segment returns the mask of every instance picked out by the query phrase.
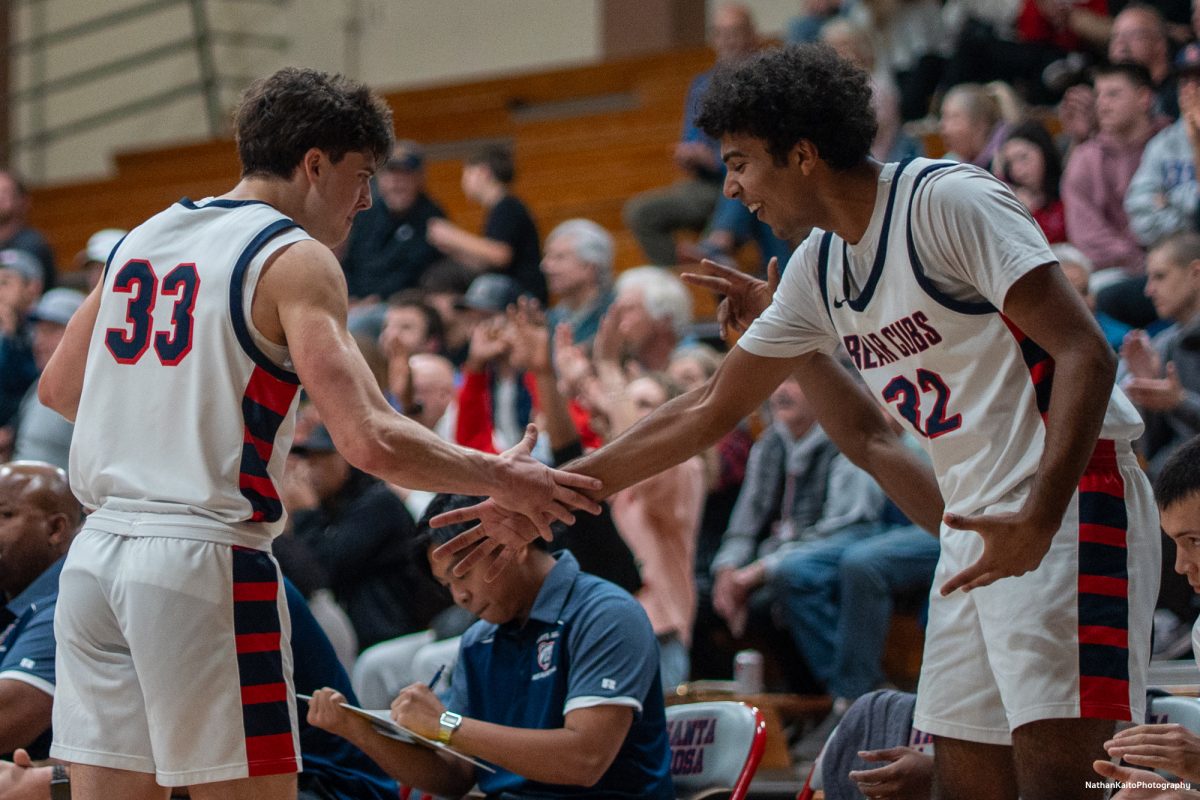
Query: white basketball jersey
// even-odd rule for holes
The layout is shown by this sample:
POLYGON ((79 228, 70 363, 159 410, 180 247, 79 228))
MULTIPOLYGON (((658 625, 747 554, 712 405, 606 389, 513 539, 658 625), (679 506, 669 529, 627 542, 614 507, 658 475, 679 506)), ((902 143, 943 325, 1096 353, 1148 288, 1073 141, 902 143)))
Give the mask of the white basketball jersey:
POLYGON ((281 347, 272 360, 262 350, 273 345, 256 337, 249 319, 249 306, 265 257, 283 245, 308 237, 293 221, 263 202, 220 200, 178 202, 134 229, 115 249, 106 267, 98 316, 92 335, 70 457, 70 476, 73 489, 87 508, 184 516, 205 532, 183 536, 263 548, 282 526, 283 509, 276 491, 292 437, 299 382, 281 347))
MULTIPOLYGON (((968 514, 999 500, 1034 475, 1043 452, 1046 416, 1054 373, 1054 360, 989 302, 967 302, 942 292, 927 275, 933 245, 913 232, 913 198, 918 187, 931 174, 958 164, 919 159, 886 166, 880 180, 891 184, 874 252, 859 252, 859 271, 849 271, 852 255, 846 242, 831 232, 814 231, 807 247, 816 249, 816 277, 791 276, 790 295, 775 300, 786 308, 796 293, 817 286, 821 300, 805 307, 808 314, 828 314, 818 326, 841 343, 872 394, 929 452, 947 510, 968 514)), ((1130 402, 1114 386, 1103 425, 1102 438, 1130 440, 1141 434, 1141 421, 1130 402)), ((761 355, 788 355, 769 342, 783 316, 772 310, 743 339, 748 349, 761 355)), ((1054 259, 1040 244, 1023 257, 1044 260, 1026 265, 1026 271, 1054 259)), ((986 221, 967 235, 983 237, 1002 235, 1002 224, 988 229, 986 221)), ((788 268, 805 270, 813 264, 798 253, 788 268)), ((984 270, 999 267, 983 263, 971 269, 984 270)), ((929 200, 934 215, 941 207, 929 200)))

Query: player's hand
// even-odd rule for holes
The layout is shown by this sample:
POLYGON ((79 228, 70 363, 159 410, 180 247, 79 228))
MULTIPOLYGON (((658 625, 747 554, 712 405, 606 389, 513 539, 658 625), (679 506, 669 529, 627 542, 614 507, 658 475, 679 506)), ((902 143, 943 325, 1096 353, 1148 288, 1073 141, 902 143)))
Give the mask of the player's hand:
MULTIPOLYGON (((1108 761, 1097 760, 1093 764, 1094 771, 1107 780, 1120 782, 1124 784, 1148 784, 1160 786, 1168 782, 1163 777, 1153 772, 1116 765, 1108 761)), ((1129 788, 1122 789, 1112 796, 1111 800, 1194 800, 1200 796, 1195 792, 1178 789, 1150 788, 1129 788)))
POLYGON ((370 723, 344 708, 345 698, 342 694, 331 688, 323 688, 314 692, 308 702, 307 721, 311 725, 347 739, 369 727, 370 723))
POLYGON ((680 277, 686 284, 708 289, 718 294, 725 295, 718 308, 717 317, 723 339, 730 344, 769 306, 780 281, 778 258, 772 258, 768 265, 768 280, 763 281, 736 269, 705 259, 700 266, 704 274, 685 272, 680 277))
POLYGON ((1060 524, 1035 521, 1030 515, 1023 511, 1019 512, 967 517, 949 512, 942 517, 947 526, 957 530, 974 531, 983 539, 984 549, 982 556, 973 564, 949 579, 941 588, 941 595, 946 596, 958 589, 967 591, 990 584, 1002 578, 1020 576, 1037 568, 1050 547, 1051 541, 1060 524))
POLYGON ((602 487, 600 480, 588 476, 549 468, 529 455, 537 439, 537 427, 529 424, 521 441, 498 457, 496 489, 492 493, 492 498, 499 507, 524 515, 536 526, 540 535, 548 541, 552 536, 548 519, 557 520, 569 525, 574 522, 573 510, 582 510, 594 514, 600 513, 600 505, 584 492, 598 492, 602 487))
POLYGON ((722 568, 716 573, 712 594, 712 602, 714 610, 726 623, 733 635, 740 638, 745 633, 748 617, 746 601, 749 593, 737 578, 738 569, 722 568))
POLYGON ((1189 781, 1200 782, 1200 737, 1188 729, 1178 724, 1153 724, 1136 726, 1120 731, 1104 745, 1110 757, 1122 759, 1130 764, 1155 770, 1163 770, 1189 781))
POLYGON ((909 747, 895 747, 886 749, 858 752, 859 757, 868 762, 887 762, 885 766, 873 769, 851 771, 848 775, 857 785, 860 792, 867 798, 927 798, 932 795, 933 757, 909 747))
MULTIPOLYGON (((431 557, 436 560, 447 559, 474 547, 453 566, 453 574, 460 578, 476 567, 488 569, 485 580, 490 582, 503 572, 519 550, 543 533, 542 528, 522 515, 500 507, 494 500, 489 499, 477 505, 449 511, 434 517, 429 524, 434 528, 471 521, 479 523, 434 550, 431 557)), ((548 533, 551 521, 546 517, 542 521, 548 533)))
POLYGON ((394 721, 426 738, 437 739, 440 729, 440 718, 445 709, 444 705, 427 685, 422 683, 416 683, 404 688, 391 704, 391 716, 394 721))

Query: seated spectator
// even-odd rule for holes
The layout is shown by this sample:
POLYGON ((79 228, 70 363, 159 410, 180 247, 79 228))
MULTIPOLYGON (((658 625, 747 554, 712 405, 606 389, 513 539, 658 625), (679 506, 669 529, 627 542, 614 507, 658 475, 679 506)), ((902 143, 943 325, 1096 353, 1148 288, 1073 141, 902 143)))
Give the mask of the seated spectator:
MULTIPOLYGON (((66 470, 74 424, 43 404, 37 396, 38 381, 34 381, 29 388, 10 424, 14 430, 14 460, 46 462, 66 470)), ((29 321, 32 326, 32 352, 38 373, 44 370, 64 334, 68 323, 85 299, 81 293, 61 287, 51 290, 42 296, 29 316, 29 321)))
POLYGON ((960 84, 950 89, 943 98, 939 131, 946 150, 945 158, 972 164, 990 171, 992 162, 1006 129, 1002 119, 999 104, 986 88, 977 84, 960 84))
POLYGON ((614 320, 615 336, 622 355, 633 359, 648 371, 661 371, 666 368, 676 347, 686 336, 692 321, 692 296, 684 284, 672 273, 659 267, 639 267, 623 271, 618 277, 615 288, 616 298, 610 310, 614 320))
POLYGON ((1149 72, 1142 66, 1128 61, 1094 69, 1095 105, 1099 133, 1072 148, 1063 176, 1062 189, 1067 236, 1091 261, 1096 271, 1119 269, 1130 275, 1143 274, 1145 265, 1144 250, 1131 228, 1124 204, 1125 196, 1150 138, 1162 127, 1152 113, 1152 94, 1149 72))
POLYGON ((559 224, 546 238, 544 254, 541 267, 556 303, 547 310, 547 323, 552 331, 561 323, 566 323, 571 329, 574 343, 586 344, 594 337, 600 322, 613 300, 613 240, 611 234, 598 224, 586 219, 572 219, 559 224))
MULTIPOLYGON (((688 680, 690 666, 689 651, 696 608, 694 565, 706 484, 703 459, 694 458, 618 492, 611 498, 612 514, 618 530, 632 551, 640 568, 642 587, 636 596, 646 611, 658 640, 663 689, 669 690, 688 680)), ((662 375, 651 374, 635 379, 622 387, 606 411, 611 423, 610 434, 613 438, 679 393, 662 375)))
MULTIPOLYGON (((1193 438, 1180 446, 1163 467, 1154 484, 1155 498, 1159 508, 1162 529, 1176 544, 1175 572, 1187 577, 1194 591, 1200 592, 1200 439, 1193 438)), ((1143 724, 1123 729, 1104 745, 1111 758, 1133 766, 1162 771, 1194 784, 1200 783, 1200 736, 1180 724, 1143 724)), ((1158 775, 1116 766, 1108 761, 1096 761, 1095 770, 1106 778, 1124 781, 1162 781, 1158 775)), ((1200 622, 1193 632, 1195 656, 1200 664, 1200 622)), ((1113 798, 1144 796, 1131 794, 1127 788, 1113 798)), ((1196 793, 1181 793, 1170 797, 1198 797, 1196 793)))
MULTIPOLYGON (((1164 34, 1161 13, 1143 3, 1131 3, 1118 13, 1111 26, 1107 49, 1108 64, 1138 64, 1145 69, 1152 97, 1151 110, 1156 126, 1164 126, 1178 118, 1177 84, 1169 58, 1170 49, 1164 34)), ((1074 83, 1066 91, 1057 110, 1064 134, 1072 148, 1097 133, 1098 125, 1095 90, 1085 82, 1086 59, 1080 59, 1064 71, 1063 81, 1074 83)))
POLYGON ((846 713, 836 731, 829 740, 819 764, 825 796, 829 800, 850 800, 863 797, 896 797, 908 800, 929 800, 933 795, 934 770, 931 738, 912 727, 916 698, 914 694, 890 690, 881 690, 861 696, 846 713), (888 762, 882 767, 872 766, 880 762, 888 762))
POLYGON ((1067 280, 1083 299, 1099 325, 1107 340, 1114 350, 1119 350, 1126 335, 1132 329, 1128 326, 1096 308, 1096 299, 1090 288, 1090 280, 1093 274, 1090 259, 1071 243, 1058 243, 1051 248, 1067 280))
MULTIPOLYGON (((717 142, 704 134, 694 123, 700 100, 707 88, 712 74, 710 70, 696 76, 689 88, 684 111, 683 132, 680 140, 674 147, 673 157, 676 165, 686 176, 669 186, 636 195, 627 202, 623 211, 625 224, 634 235, 651 263, 660 266, 674 265, 676 258, 675 232, 681 230, 700 231, 705 227, 720 196, 724 171, 717 142)), ((735 64, 753 53, 759 45, 753 17, 748 8, 739 4, 728 3, 720 6, 713 15, 710 42, 717 55, 718 66, 735 64)))
POLYGON ((424 153, 414 141, 400 141, 395 144, 391 155, 375 177, 377 202, 356 216, 341 259, 351 301, 379 302, 398 292, 416 286, 425 270, 440 257, 438 252, 426 239, 429 220, 445 217, 444 211, 425 193, 424 153))
POLYGON ((337 451, 325 427, 319 427, 292 447, 293 460, 289 465, 281 491, 289 516, 289 523, 297 540, 308 546, 326 570, 333 593, 351 619, 361 649, 384 640, 426 628, 437 607, 431 607, 429 587, 416 564, 411 550, 416 527, 402 501, 383 483, 350 466, 337 451))
POLYGON ((1125 207, 1131 230, 1141 244, 1149 249, 1171 235, 1183 231, 1197 229, 1197 213, 1196 146, 1192 142, 1200 142, 1200 44, 1184 48, 1176 68, 1180 115, 1178 120, 1151 138, 1146 146, 1140 163, 1129 185, 1125 199, 1125 207))
POLYGON ((409 375, 410 360, 414 355, 439 353, 444 335, 441 317, 433 307, 424 302, 423 293, 416 289, 404 291, 390 298, 384 312, 381 327, 376 344, 379 355, 386 362, 384 391, 392 405, 404 413, 412 401, 411 393, 413 388, 409 375))
POLYGON ((433 219, 427 225, 427 240, 438 250, 476 272, 498 272, 511 277, 520 287, 522 292, 545 302, 547 298, 546 284, 540 268, 540 240, 536 225, 526 205, 511 193, 515 172, 512 153, 504 147, 488 146, 465 159, 462 174, 462 188, 468 199, 484 208, 486 216, 482 235, 472 234, 443 219, 433 219))
MULTIPOLYGON (((298 800, 396 800, 398 789, 397 784, 359 750, 341 738, 308 724, 302 713, 298 724, 303 771, 298 777, 298 800)), ((285 593, 290 621, 290 640, 294 664, 293 681, 297 692, 307 694, 328 686, 335 687, 352 705, 358 702, 345 671, 298 589, 285 578, 285 593)), ((15 751, 12 763, 0 762, 0 798, 7 800, 57 800, 62 796, 57 785, 52 792, 51 783, 57 769, 61 769, 66 788, 69 792, 70 765, 50 766, 34 766, 30 753, 23 749, 15 751)))
POLYGON ((1155 97, 1154 112, 1174 121, 1179 115, 1180 109, 1177 98, 1176 76, 1172 72, 1170 56, 1171 48, 1166 23, 1161 13, 1151 5, 1143 3, 1129 3, 1113 20, 1108 46, 1108 60, 1113 63, 1130 62, 1140 64, 1148 70, 1153 84, 1155 97))
POLYGON ((1006 182, 1029 211, 1050 243, 1066 241, 1066 228, 1064 206, 1059 193, 1059 185, 1062 172, 1060 156, 1049 134, 1041 123, 1030 120, 1009 128, 996 160, 1000 177, 1006 182))
POLYGON ((629 595, 613 585, 580 571, 575 558, 566 552, 555 560, 538 540, 520 550, 511 565, 492 582, 485 581, 483 566, 456 577, 453 570, 463 555, 434 560, 431 551, 465 528, 451 526, 433 531, 427 541, 433 575, 450 589, 456 603, 483 617, 464 636, 446 705, 423 683, 407 687, 391 706, 395 722, 499 767, 495 773, 481 771, 452 756, 379 736, 368 722, 341 707, 342 694, 328 689, 315 693, 308 712, 309 723, 341 735, 361 748, 397 780, 431 794, 459 797, 477 783, 486 796, 544 796, 674 798, 669 769, 670 759, 654 635, 643 610, 629 595))
POLYGON ((1154 476, 1177 447, 1200 432, 1200 234, 1189 232, 1172 237, 1153 249, 1148 258, 1146 292, 1160 318, 1174 323, 1151 339, 1141 330, 1130 332, 1121 348, 1122 366, 1122 388, 1139 409, 1146 424, 1146 431, 1138 442, 1138 448, 1147 461, 1149 473, 1154 476))
POLYGON ((28 388, 37 378, 38 372, 31 347, 31 327, 27 317, 41 295, 43 285, 40 267, 32 257, 20 249, 0 250, 0 425, 6 424, 15 413, 28 388))
POLYGON ((0 466, 0 536, 5 554, 0 572, 0 584, 6 604, 7 627, 0 636, 0 715, 0 753, 9 753, 18 748, 27 748, 35 759, 49 756, 52 699, 55 685, 55 646, 53 624, 60 575, 66 552, 82 520, 80 506, 71 491, 64 470, 39 462, 13 462, 0 466))
POLYGON ((53 288, 56 283, 56 268, 53 252, 45 238, 40 232, 28 226, 29 196, 24 184, 12 170, 0 170, 0 250, 17 249, 32 256, 40 268, 36 277, 43 289, 53 288))

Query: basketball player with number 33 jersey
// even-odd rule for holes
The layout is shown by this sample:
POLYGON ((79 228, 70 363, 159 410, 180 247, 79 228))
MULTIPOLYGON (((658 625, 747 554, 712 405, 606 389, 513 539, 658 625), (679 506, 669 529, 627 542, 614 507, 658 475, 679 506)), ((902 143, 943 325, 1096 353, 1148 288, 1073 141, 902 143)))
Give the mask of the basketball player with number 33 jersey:
POLYGON ((578 492, 599 482, 547 469, 528 456, 537 431, 502 456, 488 456, 444 442, 390 409, 346 330, 347 286, 330 248, 344 240, 355 214, 371 205, 369 180, 391 148, 391 112, 361 84, 309 70, 285 69, 247 89, 236 119, 243 180, 225 196, 176 203, 132 230, 110 255, 102 281, 73 320, 39 385, 43 401, 77 423, 70 461, 71 486, 91 512, 64 565, 56 615, 57 671, 52 754, 70 763, 73 798, 165 798, 172 786, 189 786, 191 798, 295 798, 300 764, 285 595, 269 545, 285 521, 278 488, 291 442, 299 391, 303 385, 346 460, 393 483, 427 490, 488 494, 536 528, 596 505, 578 492))

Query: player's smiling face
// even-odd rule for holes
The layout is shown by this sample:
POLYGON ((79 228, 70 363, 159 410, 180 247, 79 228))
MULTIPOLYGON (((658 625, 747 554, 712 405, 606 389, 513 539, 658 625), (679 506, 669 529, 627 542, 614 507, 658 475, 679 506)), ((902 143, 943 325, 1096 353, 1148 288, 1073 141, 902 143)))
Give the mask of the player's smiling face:
POLYGON ((805 199, 805 173, 794 148, 783 165, 766 149, 766 141, 746 134, 726 134, 722 139, 721 149, 722 157, 727 169, 724 187, 725 196, 741 201, 758 219, 770 226, 776 237, 786 240, 794 240, 812 225, 810 205, 805 199))

